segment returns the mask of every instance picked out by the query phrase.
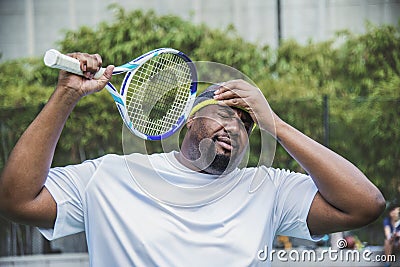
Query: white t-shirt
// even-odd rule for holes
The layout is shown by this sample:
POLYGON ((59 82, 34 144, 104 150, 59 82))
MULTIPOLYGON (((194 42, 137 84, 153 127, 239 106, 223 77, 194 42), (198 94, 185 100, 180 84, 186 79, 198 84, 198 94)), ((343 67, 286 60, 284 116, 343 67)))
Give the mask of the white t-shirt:
POLYGON ((45 185, 57 203, 57 218, 53 229, 40 229, 43 235, 50 240, 82 231, 86 232, 90 262, 91 266, 179 266, 270 266, 269 259, 263 261, 259 259, 260 250, 271 249, 275 234, 311 239, 306 220, 311 203, 318 189, 309 176, 278 169, 262 167, 237 169, 225 177, 219 178, 189 170, 177 161, 174 152, 150 155, 132 154, 127 156, 109 155, 77 165, 51 169, 45 185), (177 188, 182 191, 157 191, 153 186, 158 182, 166 188, 177 188), (213 189, 217 189, 218 193, 211 197, 204 195, 213 189), (214 186, 215 181, 223 181, 214 186))

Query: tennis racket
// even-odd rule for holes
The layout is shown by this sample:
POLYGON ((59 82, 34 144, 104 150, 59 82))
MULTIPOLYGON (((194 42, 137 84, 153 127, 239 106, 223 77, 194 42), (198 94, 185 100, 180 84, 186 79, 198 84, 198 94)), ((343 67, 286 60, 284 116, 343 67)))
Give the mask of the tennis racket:
MULTIPOLYGON (((106 86, 106 88, 113 98, 120 114, 125 124, 133 134, 146 140, 159 140, 167 138, 179 130, 179 129, 185 122, 190 112, 196 95, 197 87, 197 76, 196 69, 190 58, 183 53, 174 49, 168 48, 160 48, 149 52, 123 65, 114 68, 113 75, 125 73, 119 93, 114 85, 110 81, 106 86)), ((79 60, 60 53, 56 49, 51 49, 46 52, 44 59, 45 65, 53 68, 62 69, 79 75, 83 75, 80 66, 79 60)), ((105 68, 101 68, 93 77, 97 79, 103 75, 105 68)))

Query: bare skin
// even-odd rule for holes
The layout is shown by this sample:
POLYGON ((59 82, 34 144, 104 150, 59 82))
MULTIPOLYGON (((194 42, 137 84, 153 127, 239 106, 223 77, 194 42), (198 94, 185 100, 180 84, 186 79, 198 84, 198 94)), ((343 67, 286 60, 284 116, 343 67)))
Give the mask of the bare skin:
POLYGON ((347 230, 363 226, 370 223, 379 217, 385 208, 385 199, 381 193, 357 167, 347 160, 331 150, 313 140, 285 122, 272 112, 276 128, 263 111, 270 110, 268 103, 260 90, 241 80, 225 82, 220 88, 215 97, 224 104, 232 106, 240 106, 247 110, 263 131, 267 131, 274 135, 279 142, 286 150, 303 168, 312 177, 319 191, 313 200, 307 220, 311 234, 321 234, 347 230))
POLYGON ((178 154, 178 160, 191 169, 212 174, 220 174, 229 172, 236 168, 242 159, 246 148, 248 145, 248 136, 250 133, 253 125, 253 121, 247 113, 241 110, 227 106, 217 105, 210 105, 201 109, 193 116, 187 122, 188 131, 183 141, 181 148, 181 153, 178 154))
MULTIPOLYGON (((259 125, 262 130, 267 131, 277 138, 281 144, 302 166, 311 176, 319 190, 312 204, 307 221, 312 234, 319 234, 344 230, 363 226, 375 220, 383 211, 385 204, 384 198, 377 188, 365 177, 363 173, 347 160, 306 136, 283 121, 273 112, 273 120, 267 115, 270 109, 267 101, 260 90, 241 80, 225 82, 215 96, 221 105, 238 106, 248 111, 253 120, 259 125)), ((53 157, 55 148, 66 120, 76 104, 83 96, 100 91, 111 78, 113 66, 108 66, 104 76, 98 80, 90 79, 101 64, 101 58, 97 55, 75 53, 70 55, 82 61, 81 69, 86 72, 88 79, 61 71, 57 88, 42 111, 27 129, 14 148, 0 178, 0 214, 9 219, 21 223, 45 227, 53 227, 57 213, 55 201, 43 185, 46 179, 53 157)), ((231 121, 216 117, 201 119, 201 110, 188 120, 188 132, 183 141, 181 152, 176 158, 193 170, 211 172, 200 165, 193 165, 195 159, 190 149, 199 144, 201 138, 214 141, 209 143, 219 154, 227 156, 236 155, 239 159, 243 156, 242 152, 248 144, 247 137, 251 125, 239 109, 231 109, 235 111, 231 121), (204 127, 208 130, 199 138, 199 127, 204 127)))
POLYGON ((81 68, 85 73, 86 78, 60 71, 57 87, 45 107, 26 130, 19 140, 11 153, 0 178, 0 214, 9 219, 21 223, 44 227, 53 227, 56 216, 56 203, 48 191, 43 185, 46 179, 53 157, 56 145, 66 121, 77 102, 84 96, 101 90, 111 78, 113 66, 108 67, 103 77, 98 80, 90 79, 101 65, 101 59, 99 55, 91 55, 79 53, 69 54, 81 61, 81 68))
MULTIPOLYGON (((398 240, 400 237, 400 232, 396 232, 396 231, 392 232, 390 226, 386 225, 384 228, 385 239, 384 244, 384 250, 385 254, 389 259, 389 255, 392 255, 394 251, 397 252, 400 250, 400 244, 398 240)), ((399 219, 400 207, 395 208, 389 212, 390 222, 393 226, 395 226, 399 219)))

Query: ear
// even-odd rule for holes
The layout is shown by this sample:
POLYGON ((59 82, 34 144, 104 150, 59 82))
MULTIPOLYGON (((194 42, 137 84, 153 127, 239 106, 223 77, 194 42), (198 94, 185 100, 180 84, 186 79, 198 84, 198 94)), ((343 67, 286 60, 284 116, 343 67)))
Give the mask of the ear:
POLYGON ((186 127, 189 129, 190 129, 192 124, 194 120, 194 115, 193 115, 189 117, 186 123, 186 127))

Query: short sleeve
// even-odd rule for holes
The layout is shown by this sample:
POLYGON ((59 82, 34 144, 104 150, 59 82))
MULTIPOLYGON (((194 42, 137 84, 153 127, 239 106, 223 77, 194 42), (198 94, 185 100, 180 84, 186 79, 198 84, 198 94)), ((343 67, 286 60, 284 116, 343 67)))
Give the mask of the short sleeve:
POLYGON ((57 203, 57 217, 53 228, 39 228, 39 230, 48 240, 52 240, 69 235, 84 231, 84 218, 85 190, 87 185, 101 162, 102 158, 94 160, 86 161, 80 164, 63 167, 58 167, 50 169, 45 185, 57 203))
POLYGON ((312 237, 308 228, 307 221, 308 214, 313 200, 318 190, 310 176, 304 174, 286 171, 287 170, 275 170, 275 183, 277 187, 276 212, 277 229, 276 234, 300 238, 314 241, 320 239, 317 237, 312 237))
POLYGON ((387 226, 391 226, 390 223, 390 219, 387 217, 385 217, 383 221, 383 225, 384 227, 387 226))

